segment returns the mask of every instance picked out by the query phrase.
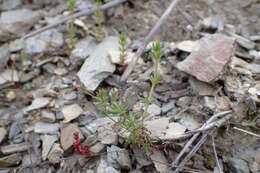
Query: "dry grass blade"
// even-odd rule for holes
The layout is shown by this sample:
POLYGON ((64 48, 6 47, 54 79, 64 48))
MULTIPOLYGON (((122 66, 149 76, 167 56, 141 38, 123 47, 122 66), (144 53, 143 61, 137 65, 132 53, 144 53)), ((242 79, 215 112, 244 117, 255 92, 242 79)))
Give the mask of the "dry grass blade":
POLYGON ((260 138, 260 135, 258 134, 256 134, 252 132, 246 130, 236 127, 232 128, 234 129, 244 133, 251 135, 252 136, 256 136, 254 137, 260 138))

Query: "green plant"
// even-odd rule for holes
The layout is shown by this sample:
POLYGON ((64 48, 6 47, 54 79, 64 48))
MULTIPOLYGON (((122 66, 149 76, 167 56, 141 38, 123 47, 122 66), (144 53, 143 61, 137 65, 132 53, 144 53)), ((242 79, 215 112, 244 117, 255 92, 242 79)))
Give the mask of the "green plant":
MULTIPOLYGON (((70 40, 69 44, 69 48, 73 48, 75 41, 74 41, 76 34, 76 30, 74 26, 75 18, 72 18, 71 22, 68 25, 69 36, 70 40)), ((76 6, 76 0, 68 0, 68 6, 71 14, 73 14, 75 12, 76 6)))
POLYGON ((124 129, 127 133, 127 141, 131 146, 135 146, 147 149, 151 146, 150 137, 148 132, 144 126, 144 119, 147 115, 147 110, 152 101, 152 94, 154 91, 155 87, 159 84, 160 80, 160 75, 158 71, 159 67, 160 60, 162 56, 162 46, 159 42, 153 43, 152 53, 152 57, 154 64, 154 71, 150 78, 151 83, 152 85, 150 90, 149 95, 145 100, 146 107, 144 113, 141 115, 137 113, 130 110, 127 106, 126 102, 118 91, 112 89, 110 93, 102 89, 96 92, 96 95, 89 93, 87 94, 91 95, 97 107, 101 114, 107 117, 120 127, 124 129), (116 120, 115 116, 119 117, 116 120))
POLYGON ((102 42, 103 38, 102 23, 102 22, 104 18, 104 16, 101 10, 100 9, 101 5, 102 7, 102 0, 96 0, 96 5, 98 9, 99 7, 99 9, 95 14, 97 27, 96 28, 96 38, 97 42, 102 42))
POLYGON ((109 93, 104 90, 99 90, 96 94, 96 95, 91 94, 92 97, 98 109, 101 113, 102 115, 107 117, 111 120, 117 125, 125 130, 127 135, 127 140, 126 140, 131 146, 135 146, 144 148, 148 148, 149 146, 149 137, 146 132, 145 134, 143 129, 143 125, 141 121, 141 116, 137 114, 130 111, 127 106, 126 102, 123 100, 121 95, 113 89, 112 89, 110 93, 109 93), (116 116, 120 117, 117 119, 114 117, 116 116))
POLYGON ((124 60, 126 56, 126 38, 123 32, 120 36, 119 45, 120 43, 119 51, 120 49, 120 59, 122 65, 124 62, 124 60))
POLYGON ((156 41, 152 46, 152 59, 154 63, 154 68, 153 72, 150 77, 150 81, 152 85, 148 96, 145 100, 144 102, 146 106, 145 111, 144 110, 142 121, 144 121, 144 118, 148 115, 147 111, 149 106, 152 102, 152 95, 156 86, 160 83, 161 77, 159 71, 159 66, 162 55, 162 46, 160 42, 156 41))

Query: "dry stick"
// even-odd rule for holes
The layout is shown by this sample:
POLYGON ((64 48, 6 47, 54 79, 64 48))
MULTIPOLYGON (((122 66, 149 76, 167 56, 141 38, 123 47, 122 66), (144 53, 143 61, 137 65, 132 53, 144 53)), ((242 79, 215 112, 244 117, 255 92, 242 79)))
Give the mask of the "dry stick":
POLYGON ((169 7, 166 10, 160 18, 159 20, 149 33, 145 38, 142 44, 137 51, 132 60, 124 72, 121 78, 121 81, 125 81, 130 74, 133 70, 137 62, 137 61, 143 52, 146 46, 151 39, 154 34, 158 31, 161 26, 167 19, 171 12, 178 3, 181 0, 173 0, 169 7))
POLYGON ((190 131, 185 134, 193 134, 206 131, 211 129, 215 127, 219 127, 229 119, 232 117, 232 114, 229 114, 224 117, 218 120, 208 124, 204 127, 202 127, 198 129, 191 131, 190 131))
MULTIPOLYGON (((184 153, 188 152, 190 146, 198 137, 200 133, 195 133, 197 134, 193 134, 195 135, 187 142, 182 150, 176 158, 174 162, 173 161, 172 165, 174 168, 179 162, 179 161, 184 154, 184 153)), ((202 127, 205 127, 206 126, 215 120, 219 117, 223 116, 232 112, 233 111, 224 111, 226 112, 221 112, 214 115, 204 124, 203 125, 202 127)))
MULTIPOLYGON (((207 133, 203 133, 203 134, 200 140, 193 148, 190 152, 182 161, 179 165, 174 172, 175 173, 177 173, 182 170, 187 161, 190 160, 193 155, 197 152, 200 147, 206 140, 208 136, 208 135, 212 135, 215 129, 212 129, 211 131, 207 133)), ((226 121, 232 117, 232 115, 230 114, 228 115, 222 119, 220 120, 222 120, 220 124, 220 125, 224 123, 224 121, 226 121)))
POLYGON ((177 173, 182 170, 187 161, 190 160, 191 157, 197 152, 200 147, 206 140, 208 136, 208 135, 212 135, 214 131, 215 130, 212 130, 208 133, 203 134, 203 135, 200 140, 193 148, 190 152, 183 160, 179 165, 174 172, 175 173, 177 173))
POLYGON ((116 6, 127 1, 128 0, 114 0, 114 1, 107 3, 100 7, 95 7, 91 9, 83 9, 83 10, 78 12, 74 14, 64 18, 55 23, 48 25, 30 33, 24 36, 22 39, 26 39, 30 37, 34 36, 42 32, 55 27, 61 24, 76 18, 83 16, 87 16, 92 14, 98 11, 99 10, 103 11, 115 6, 116 6))
POLYGON ((260 138, 260 135, 254 133, 240 128, 236 127, 232 128, 241 132, 243 132, 250 135, 260 138))
POLYGON ((217 167, 219 172, 220 173, 222 173, 222 171, 218 158, 216 149, 215 144, 214 138, 213 135, 211 135, 212 145, 215 158, 217 167))

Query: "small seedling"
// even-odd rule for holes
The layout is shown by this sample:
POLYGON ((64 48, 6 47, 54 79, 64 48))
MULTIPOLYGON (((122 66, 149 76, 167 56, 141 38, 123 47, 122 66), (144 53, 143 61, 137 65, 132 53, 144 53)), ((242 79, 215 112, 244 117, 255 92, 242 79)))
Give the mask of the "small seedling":
POLYGON ((126 55, 126 38, 123 32, 120 36, 119 45, 120 43, 119 51, 120 49, 120 60, 121 64, 124 64, 124 62, 126 55))
MULTIPOLYGON (((103 38, 103 35, 102 22, 104 18, 104 16, 100 9, 95 13, 95 14, 97 26, 96 27, 96 38, 97 42, 100 42, 98 43, 102 42, 103 38)), ((100 8, 102 5, 102 0, 96 0, 96 4, 97 8, 100 8)))
POLYGON ((149 106, 152 102, 152 97, 155 87, 160 83, 161 77, 158 70, 159 70, 159 66, 162 55, 162 47, 161 43, 157 41, 158 42, 153 43, 152 48, 152 59, 154 63, 154 68, 153 72, 150 77, 150 80, 152 85, 150 90, 149 95, 146 99, 145 97, 145 102, 144 102, 146 106, 144 107, 146 107, 142 117, 143 117, 142 121, 144 121, 144 119, 148 114, 148 112, 147 111, 149 106))
MULTIPOLYGON (((71 50, 74 47, 76 32, 74 25, 75 18, 72 18, 72 19, 68 26, 69 36, 70 40, 69 45, 68 45, 71 50)), ((72 14, 75 12, 76 6, 76 0, 68 0, 68 4, 71 15, 72 14)))
POLYGON ((99 111, 105 116, 112 120, 117 125, 121 128, 126 131, 127 135, 127 139, 126 140, 130 145, 134 147, 143 148, 147 149, 150 145, 150 141, 148 133, 146 133, 143 129, 143 125, 141 121, 141 116, 135 113, 133 113, 129 111, 126 103, 122 98, 123 97, 114 90, 112 90, 109 94, 103 90, 99 90, 96 94, 96 96, 92 95, 92 97, 99 111), (119 119, 119 120, 114 117, 118 115, 119 119))
MULTIPOLYGON (((160 75, 158 71, 160 62, 162 55, 162 46, 159 42, 153 43, 152 53, 152 57, 154 64, 154 69, 153 73, 150 78, 151 84, 152 84, 149 95, 145 100, 146 107, 143 115, 130 111, 125 101, 120 93, 112 89, 110 93, 108 93, 104 90, 100 90, 95 94, 89 93, 92 97, 97 107, 101 114, 107 117, 117 124, 121 128, 127 132, 127 138, 126 140, 131 146, 140 148, 147 149, 151 146, 151 141, 149 133, 144 127, 144 118, 148 115, 147 111, 148 107, 152 102, 152 95, 156 86, 160 83, 160 75), (118 115, 119 119, 114 117, 118 115)), ((121 46, 125 44, 125 40, 124 36, 121 36, 120 43, 121 47, 120 48, 121 53, 126 50, 121 46)))

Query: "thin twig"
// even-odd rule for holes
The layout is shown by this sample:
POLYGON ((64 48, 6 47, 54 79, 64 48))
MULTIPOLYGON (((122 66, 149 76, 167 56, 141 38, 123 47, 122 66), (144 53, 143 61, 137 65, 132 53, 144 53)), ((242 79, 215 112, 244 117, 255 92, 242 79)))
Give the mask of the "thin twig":
POLYGON ((178 3, 181 0, 173 0, 169 7, 168 7, 160 18, 159 20, 149 33, 145 38, 142 44, 137 51, 132 60, 126 69, 121 77, 121 81, 125 81, 130 74, 133 70, 137 62, 137 61, 145 49, 145 48, 150 40, 151 40, 152 36, 158 31, 162 24, 166 21, 169 16, 171 12, 178 3))
POLYGON ((59 21, 54 23, 41 28, 30 33, 25 35, 22 39, 26 39, 30 37, 34 36, 42 32, 55 27, 59 25, 68 21, 70 21, 76 18, 83 16, 87 16, 93 14, 98 11, 100 10, 103 11, 115 6, 116 6, 127 1, 128 0, 114 0, 114 1, 107 3, 100 7, 95 7, 91 9, 83 9, 83 10, 59 20, 59 21))
POLYGON ((205 126, 195 130, 187 132, 187 134, 193 134, 206 131, 211 129, 215 127, 219 127, 222 126, 223 122, 224 123, 232 117, 232 114, 229 114, 224 117, 218 120, 208 124, 205 126))
POLYGON ((212 130, 208 133, 203 134, 200 140, 199 141, 193 148, 190 152, 182 161, 179 165, 174 172, 175 173, 177 173, 182 170, 187 161, 190 160, 191 157, 197 152, 200 147, 206 140, 208 136, 208 135, 212 135, 214 131, 215 130, 212 130))
POLYGON ((260 138, 260 135, 254 133, 243 129, 236 127, 234 127, 232 128, 241 132, 243 132, 250 135, 260 138))
MULTIPOLYGON (((174 162, 173 161, 172 166, 175 167, 179 162, 179 161, 184 154, 184 153, 188 152, 189 148, 192 144, 198 137, 200 133, 196 133, 185 145, 184 147, 176 158, 174 162)), ((204 124, 203 125, 202 127, 205 127, 206 126, 217 119, 218 118, 223 116, 232 112, 233 111, 224 111, 226 112, 221 112, 214 115, 204 124)))
POLYGON ((216 147, 215 148, 215 143, 213 135, 211 135, 212 145, 215 158, 217 167, 219 172, 220 173, 222 173, 222 171, 219 161, 217 154, 216 147))

